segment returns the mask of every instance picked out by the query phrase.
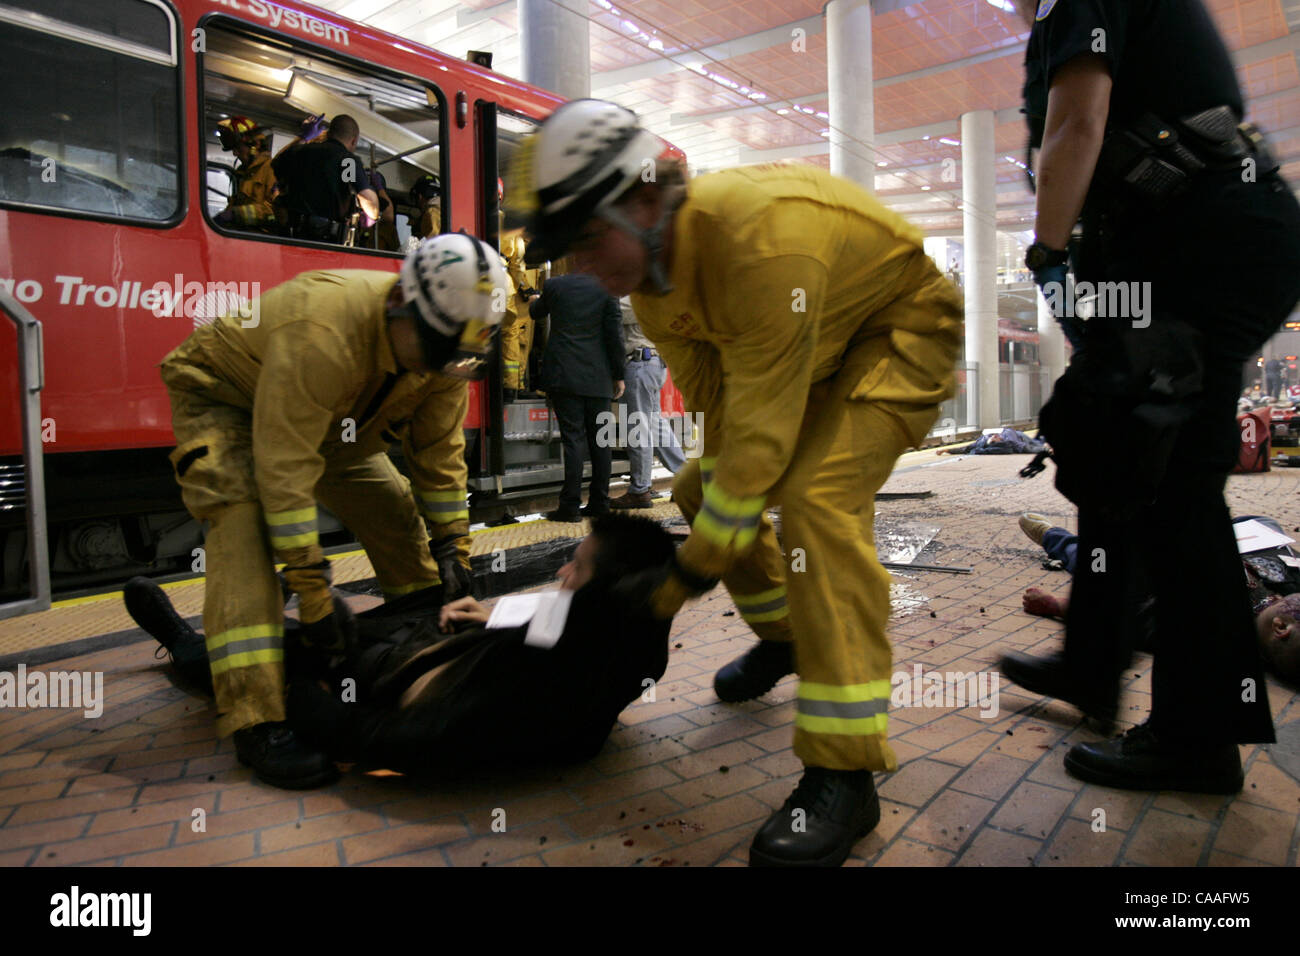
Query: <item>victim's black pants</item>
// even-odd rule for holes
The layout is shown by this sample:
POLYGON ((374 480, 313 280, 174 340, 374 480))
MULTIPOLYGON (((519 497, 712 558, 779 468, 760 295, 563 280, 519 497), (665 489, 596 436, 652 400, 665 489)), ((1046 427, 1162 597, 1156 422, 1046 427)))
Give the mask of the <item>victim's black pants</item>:
MULTIPOLYGON (((1138 606, 1148 592, 1155 596, 1156 624, 1151 723, 1156 732, 1172 738, 1213 743, 1273 741, 1273 729, 1243 572, 1223 492, 1241 441, 1235 418, 1242 366, 1278 328, 1300 298, 1300 205, 1280 180, 1246 183, 1235 172, 1203 178, 1174 208, 1115 221, 1111 240, 1085 247, 1079 271, 1085 281, 1151 282, 1150 318, 1153 324, 1178 319, 1199 331, 1204 388, 1187 399, 1191 416, 1179 428, 1168 465, 1154 498, 1131 519, 1115 519, 1087 506, 1080 506, 1078 562, 1066 626, 1066 664, 1077 702, 1094 711, 1115 704, 1135 644, 1138 606)), ((1131 489, 1116 485, 1105 493, 1121 496, 1131 489)), ((1084 350, 1089 350, 1093 329, 1085 332, 1084 350)))
POLYGON ((581 488, 583 475, 584 451, 590 456, 592 468, 587 505, 595 512, 608 510, 608 492, 612 463, 612 454, 609 444, 598 441, 599 431, 598 414, 610 411, 611 398, 594 397, 562 392, 549 392, 548 396, 558 418, 562 441, 564 468, 564 481, 559 497, 560 511, 576 512, 581 504, 581 488))

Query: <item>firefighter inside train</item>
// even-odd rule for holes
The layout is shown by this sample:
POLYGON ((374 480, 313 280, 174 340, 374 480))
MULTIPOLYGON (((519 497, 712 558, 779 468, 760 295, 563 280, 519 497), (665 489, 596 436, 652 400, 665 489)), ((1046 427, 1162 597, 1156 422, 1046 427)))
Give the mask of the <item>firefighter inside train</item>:
POLYGON ((511 287, 506 316, 500 334, 500 344, 503 367, 504 402, 511 403, 525 393, 525 397, 536 397, 529 392, 529 361, 534 339, 534 321, 529 312, 529 303, 540 295, 538 270, 525 267, 526 245, 523 236, 523 227, 505 230, 504 181, 498 177, 498 202, 501 206, 499 234, 501 255, 505 261, 511 287))
POLYGON ((793 746, 806 771, 793 795, 760 829, 750 849, 751 865, 839 865, 880 818, 872 771, 893 771, 898 764, 885 736, 890 689, 889 576, 878 560, 873 543, 873 498, 904 449, 918 445, 954 391, 954 366, 962 344, 962 301, 923 250, 922 233, 854 184, 812 167, 769 165, 734 169, 686 180, 682 165, 662 156, 662 144, 623 107, 589 98, 562 105, 519 147, 513 181, 520 213, 530 218, 529 262, 571 256, 575 270, 594 274, 612 296, 630 295, 643 330, 661 351, 690 411, 704 414, 704 454, 675 477, 674 498, 693 527, 676 556, 627 595, 667 619, 688 599, 724 581, 742 616, 761 639, 755 649, 716 674, 715 689, 724 702, 756 699, 790 672, 799 673, 793 746), (765 508, 781 505, 785 559, 765 508))
MULTIPOLYGON (((348 240, 350 230, 358 224, 362 227, 371 227, 380 215, 380 204, 363 162, 355 152, 360 136, 360 128, 355 119, 347 114, 338 114, 329 122, 323 138, 312 138, 306 128, 302 137, 278 153, 271 163, 281 188, 279 203, 284 212, 286 231, 294 238, 342 244, 348 240)), ((310 117, 303 125, 315 123, 318 130, 325 117, 310 117)))
POLYGON ((440 228, 441 218, 441 184, 436 176, 426 173, 419 177, 412 186, 409 193, 411 205, 415 207, 416 213, 412 220, 413 242, 437 234, 440 228))
POLYGON ((468 591, 470 580, 464 422, 468 407, 468 380, 484 375, 505 305, 506 272, 495 249, 462 233, 424 240, 403 262, 399 272, 351 270, 305 272, 255 299, 252 318, 234 313, 198 329, 164 359, 160 368, 171 399, 177 449, 170 455, 185 505, 195 518, 206 523, 204 628, 217 704, 219 736, 233 735, 238 758, 267 783, 291 789, 325 785, 338 774, 324 754, 298 741, 285 723, 284 600, 273 562, 284 563, 283 578, 298 600, 301 644, 313 654, 342 654, 355 638, 352 614, 331 591, 331 572, 317 535, 318 502, 340 519, 362 544, 387 599, 427 591, 434 606, 468 591), (386 450, 400 440, 412 480, 397 471, 386 450))
POLYGON ((223 150, 234 154, 238 162, 235 172, 235 187, 227 207, 214 217, 217 223, 247 231, 276 232, 278 227, 273 201, 278 189, 270 154, 268 150, 267 128, 258 126, 246 116, 232 116, 221 120, 217 125, 216 132, 223 150))

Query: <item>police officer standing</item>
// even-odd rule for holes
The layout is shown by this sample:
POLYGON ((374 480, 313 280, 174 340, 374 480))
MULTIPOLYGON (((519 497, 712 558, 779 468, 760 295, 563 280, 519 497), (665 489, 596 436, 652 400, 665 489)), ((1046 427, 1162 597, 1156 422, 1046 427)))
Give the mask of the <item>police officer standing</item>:
POLYGON ((288 213, 288 228, 292 237, 327 242, 342 242, 346 234, 354 195, 363 215, 372 223, 379 217, 379 200, 370 182, 361 159, 354 153, 360 133, 359 126, 351 116, 339 114, 330 122, 327 137, 321 141, 291 145, 274 158, 273 169, 283 191, 282 202, 288 213))
POLYGON ((1026 61, 1025 101, 1036 159, 1037 238, 1025 262, 1081 347, 1042 413, 1043 432, 1055 449, 1057 487, 1079 506, 1080 562, 1069 607, 1064 654, 1040 659, 1011 653, 1000 663, 1005 676, 1030 690, 1070 701, 1103 721, 1115 716, 1121 673, 1131 659, 1138 603, 1148 592, 1156 597, 1155 661, 1149 721, 1114 741, 1078 744, 1065 757, 1066 770, 1079 779, 1112 787, 1234 793, 1244 785, 1237 743, 1270 742, 1274 735, 1240 564, 1223 491, 1240 442, 1234 419, 1242 365, 1271 336, 1300 297, 1300 206, 1278 174, 1257 131, 1241 123, 1245 110, 1229 54, 1201 0, 1044 0, 1018 4, 1032 27, 1026 61), (1111 305, 1142 294, 1145 310, 1098 308, 1082 323, 1065 311, 1074 304, 1065 281, 1070 260, 1080 283, 1112 283, 1111 305), (1126 445, 1120 459, 1092 457, 1108 436, 1126 445), (1074 256, 1065 251, 1080 218, 1083 232, 1074 256), (1203 557, 1190 565, 1168 557, 1192 552, 1203 557))

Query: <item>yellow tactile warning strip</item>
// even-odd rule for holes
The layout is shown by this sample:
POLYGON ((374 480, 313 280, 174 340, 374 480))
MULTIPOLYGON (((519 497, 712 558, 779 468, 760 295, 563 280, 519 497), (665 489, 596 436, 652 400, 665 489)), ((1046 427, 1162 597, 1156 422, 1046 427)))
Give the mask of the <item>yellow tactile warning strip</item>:
MULTIPOLYGON (((120 591, 57 601, 49 611, 0 621, 0 658, 93 637, 133 629, 135 625, 127 613, 120 591)), ((471 555, 491 554, 496 549, 508 550, 550 540, 569 538, 577 540, 589 532, 591 522, 564 523, 538 520, 474 531, 471 535, 471 555)), ((188 618, 202 613, 203 581, 197 578, 162 585, 179 613, 188 618)), ((373 577, 374 572, 364 552, 357 550, 330 555, 335 583, 341 584, 373 577)), ((676 514, 676 507, 665 497, 651 509, 639 509, 629 513, 663 519, 676 514)))
MULTIPOLYGON (((125 609, 120 590, 101 594, 59 601, 48 611, 0 621, 0 658, 135 628, 125 609)), ((591 522, 563 523, 538 520, 474 531, 471 535, 471 556, 490 554, 498 548, 508 550, 550 540, 569 538, 577 540, 589 532, 591 522)), ((203 599, 203 580, 196 578, 162 585, 180 614, 187 618, 201 614, 203 599)), ((373 571, 363 551, 358 550, 330 555, 336 585, 373 577, 373 571)), ((933 448, 905 454, 898 462, 897 469, 954 460, 936 457, 933 448)), ((677 514, 676 506, 666 497, 656 501, 653 509, 636 509, 629 514, 665 519, 677 514)), ((656 491, 666 491, 667 481, 655 482, 656 491)))

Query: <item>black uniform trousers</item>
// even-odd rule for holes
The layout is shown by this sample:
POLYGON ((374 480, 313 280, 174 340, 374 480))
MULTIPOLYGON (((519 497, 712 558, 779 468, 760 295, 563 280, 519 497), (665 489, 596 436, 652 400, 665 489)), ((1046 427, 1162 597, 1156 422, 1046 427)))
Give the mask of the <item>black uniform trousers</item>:
POLYGON ((590 457, 592 468, 587 505, 594 512, 607 511, 609 498, 608 491, 612 465, 612 453, 608 443, 602 444, 598 441, 599 429, 597 417, 602 412, 610 412, 610 397, 591 397, 566 392, 550 391, 548 396, 559 422, 563 452, 564 480, 559 497, 560 511, 576 512, 581 504, 581 488, 583 476, 584 450, 590 457))
MULTIPOLYGON (((1094 711, 1115 705, 1137 636, 1138 608, 1148 590, 1155 596, 1156 626, 1151 725, 1158 734, 1191 742, 1271 742, 1274 735, 1250 605, 1224 493, 1226 479, 1236 460, 1241 438, 1235 420, 1242 366, 1278 328, 1300 298, 1300 205, 1278 178, 1248 184, 1234 171, 1207 175, 1169 209, 1128 215, 1107 225, 1115 233, 1103 242, 1086 230, 1079 265, 1080 280, 1151 282, 1151 322, 1180 319, 1201 332, 1200 354, 1204 370, 1203 390, 1187 399, 1192 415, 1179 429, 1169 463, 1154 500, 1130 520, 1109 519, 1086 507, 1080 507, 1078 564, 1067 619, 1065 656, 1076 703, 1094 711)), ((1115 485, 1107 493, 1124 496, 1126 488, 1115 485)), ((1085 331, 1084 350, 1097 338, 1085 331)))

